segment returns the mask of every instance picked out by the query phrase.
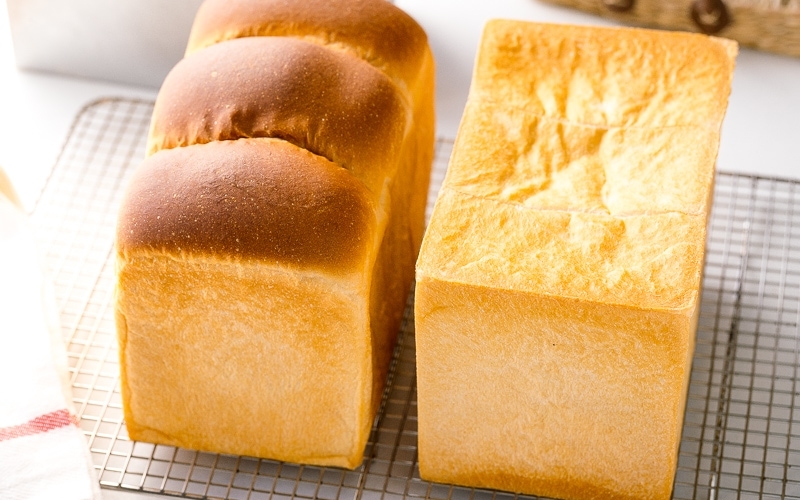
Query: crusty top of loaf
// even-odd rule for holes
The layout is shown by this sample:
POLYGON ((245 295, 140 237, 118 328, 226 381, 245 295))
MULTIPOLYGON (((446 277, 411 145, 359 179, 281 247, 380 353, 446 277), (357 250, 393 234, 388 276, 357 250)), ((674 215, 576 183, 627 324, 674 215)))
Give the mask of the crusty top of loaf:
POLYGON ((733 41, 696 34, 629 28, 586 27, 493 20, 486 24, 473 77, 470 99, 501 102, 507 107, 526 109, 529 114, 566 121, 570 123, 610 127, 643 126, 648 127, 693 126, 718 130, 726 109, 737 46, 733 41))
POLYGON ((122 252, 176 252, 224 259, 251 258, 274 262, 278 266, 311 267, 330 274, 369 272, 385 229, 391 198, 387 195, 413 124, 420 86, 431 84, 431 55, 424 32, 409 16, 383 0, 288 1, 266 0, 206 0, 197 15, 186 57, 173 68, 160 89, 151 124, 147 159, 137 175, 120 213, 118 249, 122 252), (224 185, 242 175, 256 205, 242 202, 244 190, 224 185), (169 201, 178 188, 188 202, 169 201), (244 165, 244 173, 236 172, 237 161, 244 165), (259 182, 259 175, 267 175, 268 183, 259 182), (277 148, 271 155, 262 148, 277 148))
POLYGON ((605 127, 537 116, 524 109, 492 102, 474 101, 465 111, 460 133, 470 140, 460 140, 452 155, 454 164, 481 168, 453 168, 448 172, 447 188, 471 195, 537 209, 590 212, 620 216, 677 212, 699 215, 708 212, 716 151, 721 131, 703 127, 605 127))
POLYGON ((393 175, 391 168, 410 124, 411 113, 394 84, 380 71, 360 59, 305 41, 282 37, 252 37, 225 41, 186 57, 173 68, 160 89, 152 119, 148 152, 193 144, 250 137, 272 137, 281 138, 326 158, 353 172, 373 193, 378 194, 387 178, 393 175))
POLYGON ((417 269, 419 274, 447 281, 487 287, 650 309, 686 309, 696 304, 703 261, 703 249, 706 227, 703 219, 678 213, 617 217, 596 213, 528 209, 519 205, 499 203, 490 199, 470 196, 445 188, 437 201, 436 212, 450 212, 446 219, 434 216, 425 237, 417 269))
POLYGON ((187 55, 207 46, 229 39, 253 36, 285 36, 307 38, 326 45, 334 45, 353 53, 382 70, 405 90, 412 88, 427 50, 427 37, 421 27, 407 14, 386 0, 207 0, 201 5, 194 23, 187 48, 187 55))
POLYGON ((431 218, 417 265, 418 276, 482 286, 641 308, 690 311, 697 305, 720 128, 730 90, 736 43, 704 36, 635 29, 574 27, 511 21, 492 21, 485 28, 468 101, 443 187, 431 218))
POLYGON ((375 208, 371 196, 362 184, 354 180, 350 172, 321 157, 279 139, 242 139, 237 141, 224 141, 160 151, 143 162, 132 177, 123 201, 117 228, 117 249, 122 254, 135 252, 176 254, 279 261, 283 265, 323 269, 330 274, 358 271, 371 248, 376 229, 375 208))

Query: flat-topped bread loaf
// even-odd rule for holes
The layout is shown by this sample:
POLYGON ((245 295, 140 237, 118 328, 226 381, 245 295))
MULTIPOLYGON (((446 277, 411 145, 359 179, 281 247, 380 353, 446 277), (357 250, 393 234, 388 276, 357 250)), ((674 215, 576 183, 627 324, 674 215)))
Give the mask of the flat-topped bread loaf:
POLYGON ((415 307, 418 389, 419 463, 423 479, 568 499, 669 499, 675 472, 698 314, 706 234, 720 130, 730 90, 736 43, 700 35, 641 30, 550 25, 498 20, 488 23, 483 34, 469 98, 448 169, 418 258, 415 307))
POLYGON ((159 92, 152 119, 147 157, 131 178, 118 218, 116 319, 119 338, 123 405, 130 438, 210 451, 348 468, 358 467, 380 401, 393 347, 414 274, 414 264, 421 241, 434 138, 434 65, 425 33, 410 17, 384 0, 207 0, 198 12, 185 57, 170 73, 159 92))

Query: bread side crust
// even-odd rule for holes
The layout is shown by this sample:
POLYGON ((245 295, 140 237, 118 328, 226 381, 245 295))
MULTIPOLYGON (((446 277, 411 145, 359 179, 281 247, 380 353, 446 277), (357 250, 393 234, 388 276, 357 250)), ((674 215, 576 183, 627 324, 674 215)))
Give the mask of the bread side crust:
POLYGON ((118 278, 116 320, 120 337, 121 383, 127 429, 131 439, 167 444, 194 449, 352 468, 359 464, 372 418, 369 398, 372 394, 368 311, 363 300, 366 282, 255 262, 235 262, 196 256, 180 257, 139 249, 117 259, 118 278))
POLYGON ((413 92, 415 107, 413 132, 406 137, 400 158, 397 173, 390 185, 391 208, 385 233, 379 249, 371 282, 370 309, 370 322, 372 331, 373 369, 373 412, 377 413, 383 394, 392 354, 415 273, 414 267, 423 237, 425 226, 425 214, 434 149, 435 135, 434 101, 435 97, 435 68, 432 54, 428 48, 421 76, 413 92))
POLYGON ((693 352, 697 310, 665 311, 592 303, 565 297, 540 296, 522 291, 451 283, 424 276, 417 280, 416 302, 419 463, 421 476, 432 481, 569 499, 600 498, 632 500, 669 498, 675 472, 690 364, 686 354, 693 352))

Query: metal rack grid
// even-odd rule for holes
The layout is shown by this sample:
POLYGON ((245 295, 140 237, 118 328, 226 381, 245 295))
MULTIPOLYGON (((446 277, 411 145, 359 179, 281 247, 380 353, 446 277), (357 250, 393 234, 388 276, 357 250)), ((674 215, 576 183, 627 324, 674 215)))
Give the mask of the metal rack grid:
MULTIPOLYGON (((227 456, 129 441, 125 430, 118 387, 118 366, 112 309, 113 283, 112 239, 118 201, 131 171, 143 155, 152 102, 107 98, 90 104, 79 113, 32 216, 56 289, 68 355, 76 409, 103 486, 186 497, 243 499, 398 500, 410 498, 468 500, 532 498, 513 494, 428 483, 420 479, 416 463, 416 407, 414 331, 407 311, 381 414, 373 429, 363 465, 354 471, 296 465, 244 457, 227 456)), ((800 498, 800 332, 800 182, 721 173, 717 177, 696 349, 674 492, 674 499, 775 499, 800 498)), ((453 143, 440 139, 437 149, 429 208, 443 178, 453 143)))

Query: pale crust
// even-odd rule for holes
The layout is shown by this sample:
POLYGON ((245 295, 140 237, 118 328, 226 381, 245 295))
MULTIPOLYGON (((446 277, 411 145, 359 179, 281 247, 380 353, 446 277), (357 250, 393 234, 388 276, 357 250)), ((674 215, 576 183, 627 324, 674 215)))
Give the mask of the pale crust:
POLYGON ((668 499, 672 489, 696 329, 708 217, 719 138, 733 71, 736 43, 704 36, 639 30, 547 25, 510 21, 491 21, 485 28, 468 102, 451 159, 418 259, 415 310, 417 359, 420 474, 424 479, 566 499, 668 499))
POLYGON ((488 24, 477 60, 471 92, 475 99, 500 103, 512 108, 523 106, 533 115, 566 120, 570 123, 612 127, 644 126, 648 127, 685 126, 717 129, 727 106, 728 92, 715 83, 730 80, 738 44, 722 38, 710 39, 687 33, 672 33, 654 30, 605 28, 599 27, 587 30, 580 26, 535 24, 523 27, 499 19, 488 24))
POLYGON ((557 297, 539 296, 517 291, 444 282, 422 276, 416 283, 416 328, 420 475, 427 480, 567 499, 670 499, 694 339, 697 310, 677 313, 584 302, 557 297))
POLYGON ((434 62, 423 31, 403 13, 384 0, 351 0, 329 4, 325 2, 207 2, 198 16, 194 32, 214 31, 214 21, 253 19, 252 27, 207 40, 174 68, 158 96, 149 139, 149 156, 131 179, 118 221, 116 315, 120 349, 122 399, 129 436, 134 439, 218 452, 321 465, 358 467, 383 390, 393 347, 414 274, 414 264, 421 242, 434 139, 434 62), (268 8, 269 30, 264 31, 253 15, 253 7, 268 8))

